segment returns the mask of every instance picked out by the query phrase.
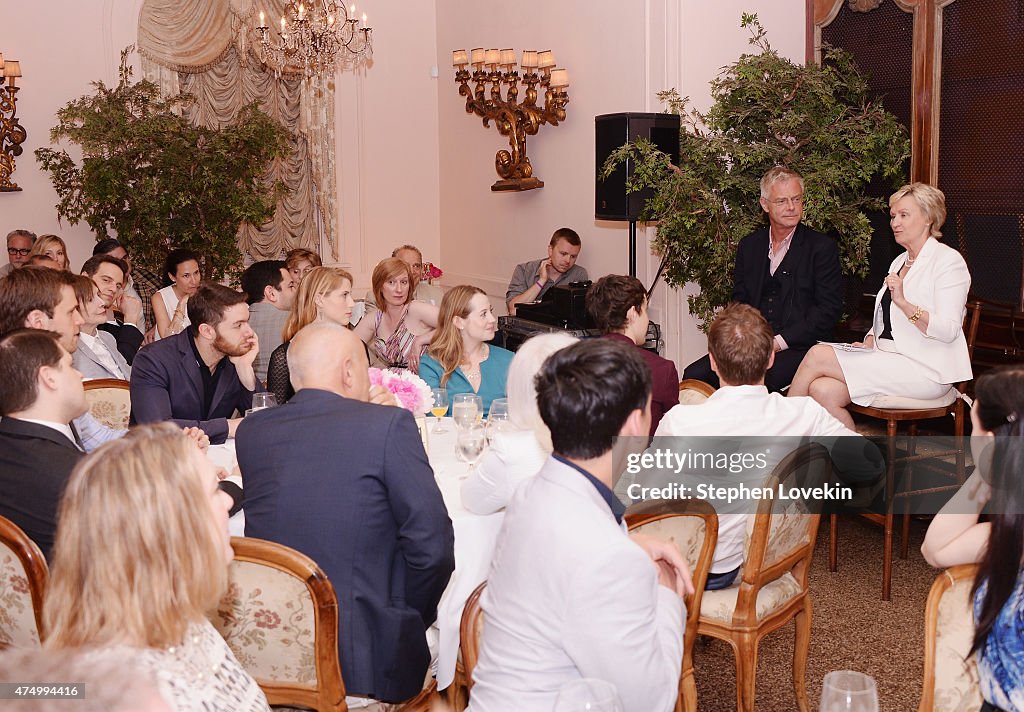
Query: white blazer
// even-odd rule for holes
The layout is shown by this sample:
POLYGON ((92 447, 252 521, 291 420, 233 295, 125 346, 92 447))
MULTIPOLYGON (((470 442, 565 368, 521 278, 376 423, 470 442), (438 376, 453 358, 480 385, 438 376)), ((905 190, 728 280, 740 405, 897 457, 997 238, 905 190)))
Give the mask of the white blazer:
MULTIPOLYGON (((967 298, 971 283, 971 276, 961 253, 929 237, 903 282, 904 295, 909 302, 926 310, 929 318, 927 331, 923 333, 896 308, 891 315, 892 335, 897 351, 919 365, 926 376, 938 384, 949 384, 971 379, 973 374, 963 327, 967 298)), ((887 288, 884 284, 876 296, 873 325, 869 335, 875 335, 875 348, 877 349, 877 335, 883 331, 881 300, 887 288)), ((902 253, 890 264, 889 273, 894 273, 904 266, 908 253, 902 253)))
POLYGON ((482 604, 485 615, 480 657, 473 676, 475 684, 468 709, 472 712, 550 712, 563 684, 584 677, 605 679, 615 685, 625 712, 668 712, 676 702, 681 665, 684 618, 684 603, 674 592, 658 584, 655 566, 645 552, 630 540, 593 484, 575 469, 551 458, 535 477, 520 484, 508 505, 482 604))

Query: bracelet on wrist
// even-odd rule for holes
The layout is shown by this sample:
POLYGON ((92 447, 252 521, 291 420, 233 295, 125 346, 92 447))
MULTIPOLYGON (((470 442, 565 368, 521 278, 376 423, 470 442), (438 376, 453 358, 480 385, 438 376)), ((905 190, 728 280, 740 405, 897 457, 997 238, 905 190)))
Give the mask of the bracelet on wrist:
POLYGON ((915 323, 919 320, 925 310, 921 307, 917 307, 915 311, 908 319, 911 323, 915 323))
POLYGON ((536 286, 540 289, 544 289, 544 282, 543 282, 539 279, 535 282, 536 286))

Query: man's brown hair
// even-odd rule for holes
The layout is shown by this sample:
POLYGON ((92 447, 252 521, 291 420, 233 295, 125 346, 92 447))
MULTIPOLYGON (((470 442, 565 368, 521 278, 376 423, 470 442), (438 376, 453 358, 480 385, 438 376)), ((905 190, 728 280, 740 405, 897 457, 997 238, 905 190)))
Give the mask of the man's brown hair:
POLYGON ((25 410, 34 404, 38 396, 38 373, 43 366, 56 367, 65 353, 59 342, 59 336, 54 332, 39 329, 19 328, 0 337, 0 415, 5 416, 25 410))
POLYGON ((771 328, 762 314, 756 309, 748 305, 733 303, 724 308, 717 316, 711 326, 708 335, 709 353, 713 356, 720 379, 730 385, 752 385, 762 382, 774 349, 774 336, 771 328))
POLYGON ((53 319, 56 307, 61 302, 61 286, 73 286, 74 276, 67 272, 41 267, 26 267, 14 270, 0 280, 0 335, 24 327, 27 318, 32 311, 40 310, 53 319))
POLYGON ((628 310, 632 307, 639 314, 646 299, 646 291, 640 281, 635 277, 623 275, 608 275, 599 279, 588 291, 586 297, 586 310, 602 333, 620 332, 626 327, 628 310))
POLYGON ((193 336, 198 335, 200 324, 206 324, 215 327, 223 320, 226 310, 232 306, 246 303, 246 294, 212 282, 207 282, 201 284, 194 295, 188 299, 187 311, 193 336))
POLYGON ((566 240, 570 245, 580 247, 582 244, 581 239, 576 231, 567 227, 563 227, 556 230, 553 234, 550 240, 549 245, 553 247, 562 239, 566 240))

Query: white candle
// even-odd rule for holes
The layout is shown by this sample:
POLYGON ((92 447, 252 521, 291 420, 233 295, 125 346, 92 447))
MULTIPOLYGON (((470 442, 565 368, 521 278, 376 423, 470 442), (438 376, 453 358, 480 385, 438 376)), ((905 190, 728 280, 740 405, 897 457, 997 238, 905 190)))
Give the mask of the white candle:
POLYGON ((265 13, 261 10, 259 14, 260 18, 260 27, 264 27, 265 25, 265 13))
POLYGON ((281 33, 284 34, 286 30, 286 21, 284 17, 281 17, 281 22, 280 20, 281 28, 281 33))
POLYGON ((362 13, 362 23, 364 27, 368 27, 367 20, 367 15, 364 11, 364 13, 362 13))
POLYGON ((298 20, 302 20, 304 16, 304 6, 301 2, 298 8, 298 20))

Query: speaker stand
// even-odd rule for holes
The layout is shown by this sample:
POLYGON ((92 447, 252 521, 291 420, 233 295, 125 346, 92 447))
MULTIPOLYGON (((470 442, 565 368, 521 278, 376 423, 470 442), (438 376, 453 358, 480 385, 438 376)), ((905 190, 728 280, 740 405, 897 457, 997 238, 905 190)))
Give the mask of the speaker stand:
POLYGON ((629 219, 629 276, 636 277, 637 253, 637 221, 634 219, 629 219))

